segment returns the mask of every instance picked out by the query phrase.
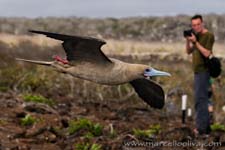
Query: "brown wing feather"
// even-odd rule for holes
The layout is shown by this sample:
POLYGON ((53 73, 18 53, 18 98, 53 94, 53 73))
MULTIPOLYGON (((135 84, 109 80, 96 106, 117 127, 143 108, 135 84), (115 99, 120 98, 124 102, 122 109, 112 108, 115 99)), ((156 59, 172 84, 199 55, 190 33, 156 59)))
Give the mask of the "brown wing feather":
POLYGON ((47 36, 48 37, 63 41, 62 45, 66 53, 68 61, 87 61, 95 63, 100 63, 104 64, 111 63, 111 61, 101 50, 101 46, 105 44, 106 44, 106 42, 102 40, 94 38, 88 37, 77 36, 73 36, 61 34, 46 32, 41 31, 37 31, 31 30, 30 32, 34 33, 43 34, 47 36))

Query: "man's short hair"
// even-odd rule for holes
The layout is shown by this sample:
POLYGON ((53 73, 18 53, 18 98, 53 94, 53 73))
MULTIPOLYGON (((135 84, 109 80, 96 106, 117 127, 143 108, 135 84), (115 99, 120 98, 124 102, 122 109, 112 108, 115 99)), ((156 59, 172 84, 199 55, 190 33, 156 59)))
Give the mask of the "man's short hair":
POLYGON ((194 15, 191 19, 191 20, 198 19, 200 19, 203 23, 203 19, 202 15, 198 14, 194 15))

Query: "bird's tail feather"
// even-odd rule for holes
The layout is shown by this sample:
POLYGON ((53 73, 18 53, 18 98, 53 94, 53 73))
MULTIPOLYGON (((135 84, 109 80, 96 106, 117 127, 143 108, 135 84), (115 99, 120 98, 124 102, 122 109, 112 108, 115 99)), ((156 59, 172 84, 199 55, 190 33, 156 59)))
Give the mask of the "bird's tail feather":
POLYGON ((48 66, 52 65, 53 62, 45 61, 31 60, 19 58, 16 58, 16 60, 20 61, 29 62, 27 63, 32 63, 40 65, 44 65, 48 66))

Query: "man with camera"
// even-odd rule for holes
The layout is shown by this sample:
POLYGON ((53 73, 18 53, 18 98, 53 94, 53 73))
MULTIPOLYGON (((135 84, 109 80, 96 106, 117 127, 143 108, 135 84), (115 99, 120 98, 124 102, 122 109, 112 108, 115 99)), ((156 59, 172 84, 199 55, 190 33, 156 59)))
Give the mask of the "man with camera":
POLYGON ((201 135, 208 135, 210 132, 210 119, 208 109, 208 93, 209 81, 210 77, 209 72, 207 65, 207 58, 212 54, 212 50, 214 42, 214 35, 205 28, 203 23, 203 19, 201 15, 196 15, 191 18, 191 24, 192 28, 193 29, 184 31, 184 36, 186 39, 186 50, 187 54, 192 54, 192 59, 194 75, 194 95, 195 99, 196 121, 196 128, 195 133, 201 135))

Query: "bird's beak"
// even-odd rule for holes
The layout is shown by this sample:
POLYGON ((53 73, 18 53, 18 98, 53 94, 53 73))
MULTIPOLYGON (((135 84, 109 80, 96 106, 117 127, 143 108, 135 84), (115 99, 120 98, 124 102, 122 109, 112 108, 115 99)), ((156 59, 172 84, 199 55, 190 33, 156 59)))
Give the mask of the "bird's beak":
POLYGON ((152 67, 149 71, 144 73, 144 76, 150 77, 155 76, 171 76, 171 74, 166 72, 160 71, 153 68, 152 67))

